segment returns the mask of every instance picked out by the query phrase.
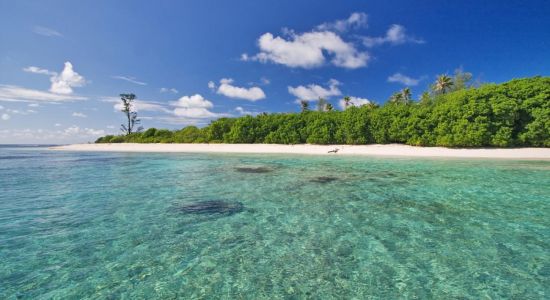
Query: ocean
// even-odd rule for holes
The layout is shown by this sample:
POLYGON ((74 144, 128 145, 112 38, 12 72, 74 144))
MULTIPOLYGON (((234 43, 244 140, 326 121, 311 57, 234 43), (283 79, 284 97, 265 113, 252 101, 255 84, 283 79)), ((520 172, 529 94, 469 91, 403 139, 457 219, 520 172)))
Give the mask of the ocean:
POLYGON ((0 152, 0 299, 7 299, 294 299, 458 299, 541 299, 550 297, 550 161, 531 161, 388 158, 340 156, 201 154, 107 153, 53 151, 41 146, 2 145, 0 152))

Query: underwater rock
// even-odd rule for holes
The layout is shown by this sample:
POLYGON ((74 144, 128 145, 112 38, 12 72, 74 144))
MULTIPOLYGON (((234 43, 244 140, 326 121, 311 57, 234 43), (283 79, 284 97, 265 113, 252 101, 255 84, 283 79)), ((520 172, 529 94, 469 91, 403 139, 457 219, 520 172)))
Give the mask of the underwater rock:
POLYGON ((236 167, 235 170, 239 172, 246 173, 265 173, 272 172, 273 170, 273 169, 266 167, 261 166, 259 167, 236 167))
POLYGON ((338 178, 337 177, 329 176, 321 176, 317 177, 310 179, 311 182, 320 183, 329 183, 338 180, 338 178))
POLYGON ((242 212, 244 208, 243 204, 239 202, 228 202, 217 200, 210 201, 205 201, 186 204, 180 207, 179 210, 185 213, 192 214, 218 214, 231 215, 237 213, 242 212))

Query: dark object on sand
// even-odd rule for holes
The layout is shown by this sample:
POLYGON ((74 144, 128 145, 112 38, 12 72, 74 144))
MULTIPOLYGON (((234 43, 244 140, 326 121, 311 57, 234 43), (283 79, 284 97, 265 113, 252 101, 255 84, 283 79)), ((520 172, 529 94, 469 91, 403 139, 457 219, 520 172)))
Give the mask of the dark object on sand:
POLYGON ((329 151, 327 152, 329 153, 336 153, 340 150, 337 148, 334 149, 329 151))
POLYGON ((239 202, 227 202, 219 200, 214 200, 210 201, 205 201, 186 204, 180 207, 179 210, 185 213, 192 214, 218 214, 231 215, 237 213, 242 212, 244 208, 243 204, 239 202))
POLYGON ((239 172, 246 173, 265 173, 272 172, 273 170, 273 169, 266 167, 236 167, 235 170, 239 172))
POLYGON ((313 182, 318 183, 329 183, 338 180, 338 178, 337 177, 327 176, 321 176, 313 178, 309 181, 313 182))

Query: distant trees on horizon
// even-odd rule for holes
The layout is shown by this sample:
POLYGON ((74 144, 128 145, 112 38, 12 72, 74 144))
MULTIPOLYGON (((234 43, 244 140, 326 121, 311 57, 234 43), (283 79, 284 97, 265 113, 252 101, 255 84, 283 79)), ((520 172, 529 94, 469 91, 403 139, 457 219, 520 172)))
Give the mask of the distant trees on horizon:
POLYGON ((471 83, 472 75, 458 70, 453 76, 439 75, 429 91, 424 92, 418 101, 413 101, 409 87, 394 93, 386 103, 380 106, 373 103, 361 106, 353 106, 350 97, 343 97, 344 111, 336 111, 323 99, 319 99, 316 111, 310 111, 308 101, 300 101, 301 113, 278 113, 236 118, 219 118, 203 128, 191 126, 175 131, 151 128, 141 133, 131 133, 125 136, 107 136, 97 139, 96 143, 123 142, 154 143, 218 143, 343 144, 400 143, 423 146, 468 147, 502 147, 525 146, 550 147, 550 77, 537 77, 513 80, 502 84, 486 84, 476 87, 471 83))

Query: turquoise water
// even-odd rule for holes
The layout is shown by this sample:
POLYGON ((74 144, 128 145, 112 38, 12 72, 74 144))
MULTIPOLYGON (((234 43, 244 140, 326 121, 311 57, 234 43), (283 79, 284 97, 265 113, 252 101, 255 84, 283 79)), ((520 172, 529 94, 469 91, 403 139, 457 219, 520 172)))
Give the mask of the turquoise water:
POLYGON ((234 299, 335 299, 339 298, 408 299, 502 299, 541 299, 550 297, 550 162, 530 161, 478 161, 382 158, 250 155, 83 153, 55 152, 40 148, 2 147, 0 153, 0 299, 45 299, 58 298, 87 299, 219 298, 234 299), (221 201, 232 204, 242 204, 242 209, 225 213, 191 213, 183 208, 203 201, 221 201))

